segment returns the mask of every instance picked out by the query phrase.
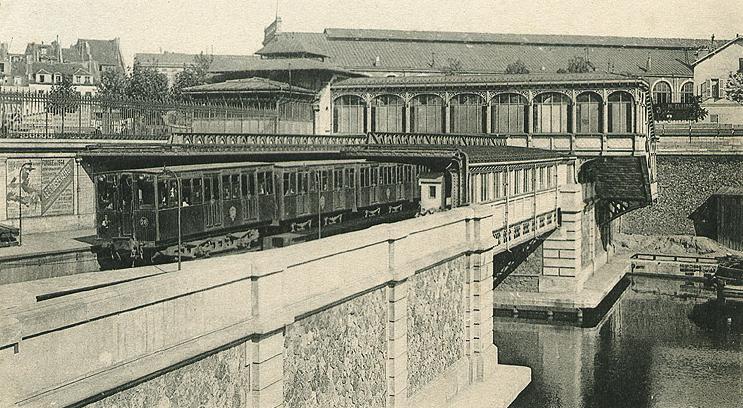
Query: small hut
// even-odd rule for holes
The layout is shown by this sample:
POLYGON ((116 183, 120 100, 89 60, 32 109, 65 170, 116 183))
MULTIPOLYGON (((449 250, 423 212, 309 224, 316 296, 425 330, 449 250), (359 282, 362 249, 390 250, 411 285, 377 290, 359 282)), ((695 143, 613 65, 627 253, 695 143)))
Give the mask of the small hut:
POLYGON ((743 251, 743 187, 723 187, 710 196, 706 201, 689 216, 694 222, 696 234, 714 239, 721 244, 734 250, 743 251))

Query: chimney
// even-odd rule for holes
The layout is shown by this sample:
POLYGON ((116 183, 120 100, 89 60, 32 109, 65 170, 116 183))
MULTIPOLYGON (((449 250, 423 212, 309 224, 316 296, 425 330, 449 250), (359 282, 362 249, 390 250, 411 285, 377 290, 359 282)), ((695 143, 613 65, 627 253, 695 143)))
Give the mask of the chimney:
POLYGON ((264 39, 262 43, 264 46, 271 41, 281 33, 281 25, 282 21, 280 17, 276 16, 275 20, 264 29, 264 39))
POLYGON ((57 34, 55 42, 55 49, 57 54, 57 58, 58 62, 63 63, 64 61, 63 62, 62 48, 59 42, 59 37, 57 34))
POLYGON ((716 35, 712 34, 711 39, 710 51, 713 51, 715 48, 715 36, 716 35))
POLYGON ((380 56, 376 56, 374 63, 375 68, 376 67, 379 67, 381 64, 381 60, 380 56))
POLYGON ((652 58, 650 54, 649 53, 646 62, 646 72, 647 72, 651 71, 652 67, 652 58))

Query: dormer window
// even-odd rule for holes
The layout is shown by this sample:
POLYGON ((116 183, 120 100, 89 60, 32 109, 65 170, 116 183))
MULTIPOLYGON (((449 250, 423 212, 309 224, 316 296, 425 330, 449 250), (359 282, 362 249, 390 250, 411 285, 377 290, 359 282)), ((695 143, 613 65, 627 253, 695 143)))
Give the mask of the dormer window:
POLYGON ((46 80, 46 76, 43 74, 39 74, 38 77, 38 82, 40 83, 44 83, 46 80))
POLYGON ((76 75, 75 78, 75 83, 79 83, 78 84, 82 82, 81 77, 82 76, 76 75))
POLYGON ((91 77, 89 76, 85 76, 85 84, 90 84, 91 82, 91 77))
POLYGON ((57 73, 54 77, 54 81, 55 83, 59 83, 62 82, 62 76, 58 74, 57 73))

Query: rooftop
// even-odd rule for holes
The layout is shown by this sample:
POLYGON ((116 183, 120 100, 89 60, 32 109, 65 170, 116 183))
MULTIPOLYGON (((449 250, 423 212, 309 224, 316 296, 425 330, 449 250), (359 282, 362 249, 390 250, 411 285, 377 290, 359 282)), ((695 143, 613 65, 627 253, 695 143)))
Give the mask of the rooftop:
POLYGON ((283 93, 298 94, 315 95, 314 91, 291 85, 286 83, 258 77, 230 80, 223 82, 201 85, 185 88, 183 91, 190 94, 213 93, 264 93, 283 93))
POLYGON ((640 78, 623 75, 599 72, 581 73, 540 73, 531 74, 497 74, 475 75, 421 76, 387 77, 371 77, 346 79, 333 84, 333 88, 351 88, 359 86, 397 87, 406 86, 437 86, 463 84, 468 86, 487 85, 516 85, 549 83, 554 84, 564 83, 573 84, 605 82, 618 83, 628 83, 635 84, 645 82, 640 78))
POLYGON ((281 58, 267 59, 255 58, 242 61, 224 61, 217 64, 216 60, 208 70, 213 73, 238 72, 254 72, 277 71, 310 71, 314 70, 321 71, 327 71, 354 76, 359 76, 357 74, 328 62, 307 58, 281 58))
MULTIPOLYGON (((194 63, 194 59, 200 54, 179 53, 171 52, 165 52, 161 53, 135 53, 134 60, 146 65, 153 65, 175 67, 180 67, 194 63)), ((260 58, 254 55, 213 55, 209 54, 213 59, 212 66, 231 65, 238 65, 250 60, 256 60, 260 58)))
POLYGON ((335 66, 354 71, 399 71, 440 72, 453 63, 460 64, 461 71, 467 73, 504 73, 507 65, 521 59, 531 72, 554 72, 567 66, 569 59, 577 56, 588 58, 598 70, 646 76, 679 76, 688 77, 692 75, 691 64, 696 58, 696 50, 709 45, 709 40, 689 39, 594 36, 502 34, 348 29, 329 28, 321 33, 285 32, 276 34, 257 53, 268 57, 307 54, 328 56, 325 61, 335 66))

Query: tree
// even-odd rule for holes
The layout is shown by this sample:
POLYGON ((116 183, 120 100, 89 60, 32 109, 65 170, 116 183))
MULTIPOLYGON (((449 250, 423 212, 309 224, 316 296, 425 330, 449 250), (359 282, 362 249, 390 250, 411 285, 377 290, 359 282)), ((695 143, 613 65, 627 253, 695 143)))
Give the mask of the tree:
POLYGON ((201 85, 206 83, 208 77, 209 69, 213 61, 213 56, 206 55, 202 52, 194 57, 193 63, 187 66, 184 66, 184 70, 178 73, 175 77, 174 82, 171 88, 171 95, 176 98, 181 98, 183 89, 193 86, 201 85))
POLYGON ((560 73, 585 73, 595 71, 595 66, 588 60, 580 56, 576 56, 568 60, 568 65, 566 69, 561 69, 556 72, 560 73))
POLYGON ((697 122, 705 119, 708 113, 706 109, 701 106, 702 99, 701 96, 695 96, 692 100, 690 106, 688 115, 690 120, 697 122))
POLYGON ((451 58, 447 58, 447 65, 443 67, 443 72, 447 75, 454 75, 462 71, 463 67, 462 63, 459 59, 451 58))
POLYGON ((101 76, 101 80, 98 86, 98 94, 105 96, 126 96, 129 80, 128 76, 124 73, 112 70, 104 70, 101 76))
POLYGON ((62 81, 52 86, 48 95, 48 102, 46 108, 48 112, 55 114, 72 113, 76 111, 80 103, 80 94, 75 89, 70 78, 63 76, 62 81))
POLYGON ((743 72, 739 72, 735 73, 731 73, 726 83, 725 91, 729 99, 739 103, 743 103, 743 72))
POLYGON ((168 94, 168 81, 166 75, 158 72, 154 68, 142 66, 138 61, 134 62, 126 89, 126 94, 128 97, 152 100, 162 100, 167 98, 168 94))
POLYGON ((525 64, 521 59, 517 59, 515 62, 508 64, 506 68, 505 73, 510 74, 528 74, 529 70, 525 64))

